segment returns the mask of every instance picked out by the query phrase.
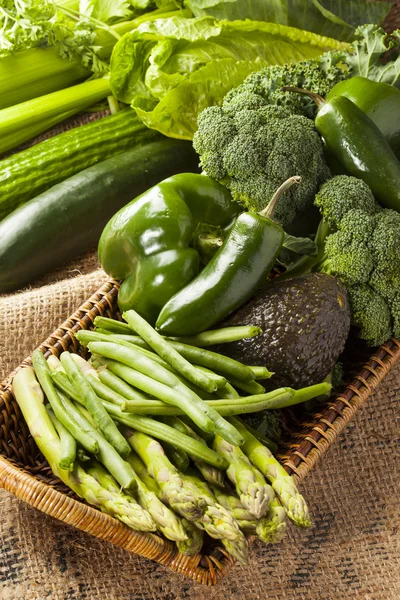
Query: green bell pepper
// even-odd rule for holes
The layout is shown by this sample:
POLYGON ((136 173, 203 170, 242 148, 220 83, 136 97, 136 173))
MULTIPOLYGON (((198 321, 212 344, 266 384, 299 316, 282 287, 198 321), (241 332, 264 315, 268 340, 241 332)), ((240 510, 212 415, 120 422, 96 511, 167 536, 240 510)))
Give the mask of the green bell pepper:
POLYGON ((399 157, 400 153, 400 90, 391 85, 385 83, 373 81, 367 78, 357 76, 338 83, 333 87, 327 96, 327 100, 329 101, 338 96, 344 96, 350 100, 367 115, 375 124, 382 133, 395 154, 399 157))
POLYGON ((201 267, 199 249, 200 239, 209 224, 211 232, 216 228, 222 235, 229 230, 237 216, 243 209, 233 201, 229 191, 223 186, 204 175, 184 173, 168 178, 133 200, 112 217, 105 228, 100 239, 98 250, 100 264, 107 274, 116 279, 124 280, 119 291, 118 302, 121 312, 133 308, 150 323, 154 324, 162 308, 174 294, 196 277, 201 267))

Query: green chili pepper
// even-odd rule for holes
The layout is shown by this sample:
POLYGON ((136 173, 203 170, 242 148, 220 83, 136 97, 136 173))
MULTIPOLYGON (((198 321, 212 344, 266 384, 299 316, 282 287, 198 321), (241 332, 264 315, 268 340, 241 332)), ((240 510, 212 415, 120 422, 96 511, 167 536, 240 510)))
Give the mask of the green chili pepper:
POLYGON ((378 202, 384 207, 400 211, 400 164, 385 138, 374 122, 355 104, 345 96, 336 96, 330 100, 326 100, 315 93, 297 88, 285 87, 281 90, 295 92, 307 95, 314 100, 319 108, 315 121, 315 126, 323 138, 328 153, 336 158, 348 173, 363 180, 370 188, 378 202))
POLYGON ((360 108, 376 125, 382 133, 396 155, 400 156, 400 90, 393 86, 385 83, 373 81, 365 77, 357 76, 338 83, 333 87, 327 96, 327 100, 329 101, 338 96, 344 96, 350 100, 360 108))
POLYGON ((287 180, 277 191, 266 209, 258 213, 248 212, 240 214, 221 248, 197 277, 179 292, 163 307, 155 326, 163 333, 170 335, 194 335, 211 327, 229 314, 252 296, 254 292, 266 282, 269 273, 275 262, 283 243, 284 232, 281 226, 270 218, 281 195, 292 185, 301 181, 300 177, 295 176, 287 180))
POLYGON ((233 201, 229 192, 225 187, 204 175, 185 173, 168 178, 136 198, 117 213, 109 222, 104 230, 99 243, 99 258, 102 268, 112 277, 124 280, 119 291, 118 303, 122 312, 133 308, 150 323, 154 323, 161 309, 171 297, 196 276, 200 269, 199 247, 202 239, 196 239, 197 235, 204 237, 204 224, 218 228, 218 235, 228 229, 242 209, 233 201))

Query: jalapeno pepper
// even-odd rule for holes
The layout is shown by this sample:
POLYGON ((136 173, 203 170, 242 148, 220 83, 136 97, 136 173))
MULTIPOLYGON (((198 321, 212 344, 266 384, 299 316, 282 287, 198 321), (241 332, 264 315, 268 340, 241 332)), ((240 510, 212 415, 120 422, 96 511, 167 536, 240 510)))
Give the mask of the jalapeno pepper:
POLYGON ((356 76, 338 83, 333 87, 327 96, 327 100, 329 101, 338 96, 344 96, 350 100, 360 108, 376 125, 382 133, 396 155, 399 156, 400 152, 400 91, 393 86, 385 83, 373 81, 367 78, 359 76, 356 76))
POLYGON ((329 154, 335 157, 348 173, 365 181, 372 191, 377 201, 383 206, 400 212, 400 163, 382 133, 371 119, 357 106, 345 96, 336 96, 330 100, 326 100, 320 96, 309 91, 296 88, 286 87, 282 90, 306 94, 314 100, 319 108, 315 121, 315 126, 323 138, 329 154))
POLYGON ((294 183, 300 183, 300 177, 292 177, 279 188, 266 209, 260 213, 247 212, 240 214, 223 244, 207 265, 194 280, 169 300, 162 310, 156 322, 156 328, 164 334, 171 335, 192 335, 210 328, 245 302, 265 283, 281 249, 284 238, 284 232, 281 226, 270 218, 281 195, 294 183))
POLYGON ((204 175, 185 173, 168 178, 136 198, 114 215, 105 228, 100 239, 98 251, 101 266, 111 277, 124 280, 119 291, 118 302, 121 312, 133 308, 153 325, 161 309, 171 297, 196 276, 200 269, 199 246, 205 228, 198 224, 208 224, 217 228, 222 235, 242 209, 234 203, 228 189, 204 175))

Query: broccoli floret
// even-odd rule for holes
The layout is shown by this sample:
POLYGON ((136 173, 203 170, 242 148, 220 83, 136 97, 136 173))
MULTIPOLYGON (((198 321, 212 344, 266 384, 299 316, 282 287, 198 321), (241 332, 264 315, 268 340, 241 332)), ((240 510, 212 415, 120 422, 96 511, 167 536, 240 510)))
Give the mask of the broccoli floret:
POLYGON ((290 114, 286 109, 275 106, 267 106, 263 98, 253 93, 245 92, 235 95, 231 93, 222 106, 207 108, 199 115, 198 128, 193 141, 194 147, 200 156, 200 164, 208 175, 224 184, 231 190, 233 199, 251 210, 259 211, 267 206, 277 188, 287 179, 294 175, 299 175, 303 178, 300 185, 294 186, 283 195, 275 211, 275 217, 289 233, 294 231, 299 215, 312 206, 315 194, 321 185, 331 175, 324 161, 322 141, 312 122, 304 117, 290 114))
POLYGON ((390 307, 382 296, 368 285, 353 285, 348 290, 352 315, 352 320, 355 325, 360 328, 360 337, 366 341, 369 346, 377 346, 382 344, 391 337, 393 329, 390 307))
POLYGON ((381 208, 376 202, 368 186, 360 180, 350 176, 337 176, 325 183, 316 197, 315 202, 323 217, 316 238, 319 249, 318 256, 314 258, 310 257, 299 266, 294 265, 296 275, 312 271, 324 272, 338 277, 345 285, 349 294, 353 322, 360 330, 360 337, 370 345, 378 346, 393 335, 400 335, 400 214, 392 210, 381 208))
POLYGON ((281 91, 282 86, 293 86, 314 91, 322 96, 326 96, 335 84, 349 77, 350 69, 343 61, 343 52, 328 52, 317 58, 281 66, 271 66, 249 75, 239 87, 229 92, 226 97, 226 102, 234 106, 241 101, 241 97, 245 95, 254 97, 254 106, 258 108, 257 102, 260 102, 259 98, 263 98, 267 104, 281 106, 288 109, 292 114, 299 114, 311 118, 315 117, 317 110, 315 103, 307 97, 281 91))
POLYGON ((333 231, 339 228, 339 224, 347 212, 353 209, 358 209, 369 215, 374 214, 377 210, 377 204, 371 191, 367 184, 361 180, 354 177, 343 175, 339 175, 324 184, 315 198, 315 204, 320 210, 322 217, 326 221, 333 231))

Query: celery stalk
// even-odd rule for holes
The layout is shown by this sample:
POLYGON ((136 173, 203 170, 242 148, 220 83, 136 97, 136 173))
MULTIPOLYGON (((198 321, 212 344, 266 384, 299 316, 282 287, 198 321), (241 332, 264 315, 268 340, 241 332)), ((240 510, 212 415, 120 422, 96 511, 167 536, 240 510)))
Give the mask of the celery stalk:
POLYGON ((110 93, 110 88, 108 78, 102 78, 85 82, 64 90, 59 91, 4 109, 0 111, 0 154, 30 139, 35 135, 62 121, 69 116, 84 110, 100 100, 106 98, 110 93))
POLYGON ((78 62, 69 61, 60 57, 57 47, 45 47, 43 48, 34 48, 16 53, 10 56, 0 58, 0 109, 20 103, 73 85, 90 76, 90 72, 80 66, 78 62))

